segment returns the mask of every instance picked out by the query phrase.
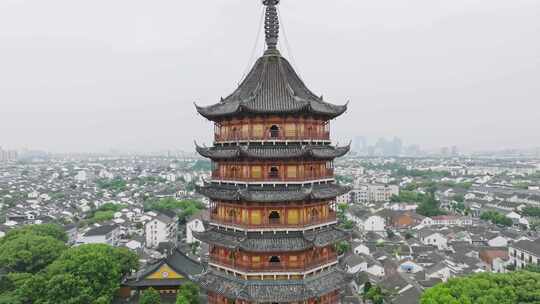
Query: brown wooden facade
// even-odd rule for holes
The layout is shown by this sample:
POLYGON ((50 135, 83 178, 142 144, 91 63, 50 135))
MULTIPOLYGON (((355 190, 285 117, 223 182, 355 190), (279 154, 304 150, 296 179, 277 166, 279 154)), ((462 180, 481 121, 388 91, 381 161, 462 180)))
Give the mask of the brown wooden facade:
POLYGON ((258 203, 240 203, 218 202, 213 201, 210 206, 210 218, 212 222, 223 225, 236 226, 240 228, 300 228, 332 222, 337 220, 335 203, 334 201, 310 202, 258 203))
POLYGON ((260 181, 271 182, 289 182, 304 181, 326 179, 332 179, 334 175, 333 161, 300 161, 290 160, 288 161, 244 161, 222 162, 214 162, 212 176, 213 180, 228 180, 252 182, 260 181))
POLYGON ((330 129, 328 121, 309 117, 287 117, 271 116, 269 117, 256 117, 234 118, 224 121, 219 122, 215 124, 215 142, 236 141, 276 140, 330 140, 330 129))
MULTIPOLYGON (((267 272, 307 272, 321 266, 331 264, 337 260, 337 252, 333 246, 329 246, 321 248, 311 248, 313 249, 297 252, 259 253, 237 250, 233 250, 216 246, 210 247, 210 261, 211 263, 238 270, 242 272, 262 273, 267 272)), ((288 280, 287 276, 278 277, 270 276, 271 280, 279 279, 284 280, 288 280)), ((251 279, 248 275, 248 279, 260 280, 261 276, 254 276, 251 279)), ((299 276, 292 279, 301 279, 303 276, 299 276)))

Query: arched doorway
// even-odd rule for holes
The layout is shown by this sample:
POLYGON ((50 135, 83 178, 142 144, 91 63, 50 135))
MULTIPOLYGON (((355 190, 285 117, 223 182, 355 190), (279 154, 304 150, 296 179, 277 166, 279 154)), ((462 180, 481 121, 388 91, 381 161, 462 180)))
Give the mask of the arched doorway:
POLYGON ((269 178, 277 178, 275 179, 279 178, 279 171, 278 167, 274 166, 273 165, 270 169, 269 174, 269 178))
POLYGON ((271 211, 269 215, 269 223, 272 224, 280 224, 280 213, 277 211, 271 211))
POLYGON ((269 266, 272 267, 278 267, 282 266, 280 264, 280 258, 277 256, 272 256, 271 258, 270 256, 269 262, 269 266))
POLYGON ((277 125, 272 125, 269 130, 270 132, 270 138, 277 139, 275 138, 279 138, 280 129, 279 128, 277 125))

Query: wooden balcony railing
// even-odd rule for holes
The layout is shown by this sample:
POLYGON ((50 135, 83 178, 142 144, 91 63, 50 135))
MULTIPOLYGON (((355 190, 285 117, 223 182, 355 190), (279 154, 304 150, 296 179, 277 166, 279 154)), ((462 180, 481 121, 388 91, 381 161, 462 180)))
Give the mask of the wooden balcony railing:
POLYGON ((267 131, 262 136, 258 136, 243 134, 229 134, 223 135, 215 134, 213 139, 217 142, 230 141, 247 141, 268 140, 266 141, 279 140, 281 141, 286 140, 330 140, 330 132, 322 132, 318 133, 314 132, 311 133, 297 134, 293 136, 289 135, 290 136, 285 135, 283 131, 267 131))
POLYGON ((316 217, 310 217, 306 219, 301 219, 299 223, 293 224, 288 224, 284 218, 276 219, 272 219, 264 218, 260 224, 255 224, 247 223, 243 222, 241 218, 235 217, 220 218, 214 210, 210 210, 210 218, 211 222, 218 224, 240 228, 253 229, 264 229, 279 228, 283 229, 288 228, 301 228, 310 226, 321 225, 327 223, 335 222, 337 220, 337 216, 335 212, 331 212, 325 217, 320 216, 316 217))
POLYGON ((333 253, 325 257, 318 258, 314 260, 306 262, 286 263, 288 262, 269 262, 251 263, 213 255, 210 256, 210 262, 221 266, 238 270, 243 272, 247 272, 251 273, 256 272, 301 272, 308 271, 323 265, 332 263, 337 261, 337 254, 333 253))
POLYGON ((237 181, 258 182, 258 181, 265 182, 286 182, 305 181, 323 179, 329 179, 334 177, 334 169, 330 168, 317 173, 310 173, 308 172, 300 176, 295 177, 291 177, 285 176, 282 173, 268 172, 260 177, 247 177, 240 172, 240 170, 233 174, 221 174, 221 172, 215 169, 212 173, 212 178, 216 180, 233 180, 237 181))

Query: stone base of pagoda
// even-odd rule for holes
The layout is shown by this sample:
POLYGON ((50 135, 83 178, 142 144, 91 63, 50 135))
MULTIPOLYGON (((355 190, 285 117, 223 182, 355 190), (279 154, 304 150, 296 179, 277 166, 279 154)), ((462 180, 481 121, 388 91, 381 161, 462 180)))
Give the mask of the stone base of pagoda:
POLYGON ((317 298, 308 299, 304 301, 288 302, 252 302, 243 300, 227 298, 221 295, 211 292, 208 293, 208 303, 211 304, 258 304, 265 303, 272 304, 277 303, 282 304, 286 303, 289 304, 336 304, 340 303, 339 291, 335 291, 317 298))

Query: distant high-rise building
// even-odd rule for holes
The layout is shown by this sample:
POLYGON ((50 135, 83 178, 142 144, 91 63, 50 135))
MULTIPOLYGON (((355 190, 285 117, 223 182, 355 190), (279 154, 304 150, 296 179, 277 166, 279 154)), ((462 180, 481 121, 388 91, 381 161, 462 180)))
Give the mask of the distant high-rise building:
POLYGON ((362 154, 367 152, 367 141, 365 137, 363 136, 356 136, 354 139, 354 148, 353 150, 358 153, 360 153, 362 154))
POLYGON ((421 154, 421 150, 419 145, 409 145, 411 146, 407 146, 404 150, 405 150, 404 153, 406 156, 415 157, 420 156, 421 154))
POLYGON ((11 162, 17 160, 18 156, 18 155, 17 151, 13 150, 3 150, 0 146, 0 162, 11 162))
POLYGON ((392 140, 391 146, 389 150, 390 154, 388 155, 393 156, 397 156, 401 155, 402 151, 403 144, 401 139, 397 137, 394 137, 393 142, 392 140))
POLYGON ((451 155, 453 156, 457 156, 459 155, 459 151, 457 146, 452 146, 451 151, 451 155))

